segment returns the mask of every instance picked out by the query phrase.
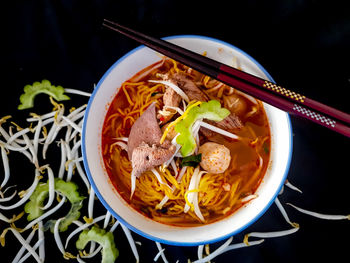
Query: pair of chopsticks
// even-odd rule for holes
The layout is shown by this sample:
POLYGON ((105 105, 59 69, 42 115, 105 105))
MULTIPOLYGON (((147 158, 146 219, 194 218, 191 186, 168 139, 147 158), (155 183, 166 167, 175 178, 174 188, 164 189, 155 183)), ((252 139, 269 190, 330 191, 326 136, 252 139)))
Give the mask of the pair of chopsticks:
POLYGON ((245 72, 226 65, 219 62, 163 40, 155 38, 108 20, 104 18, 103 26, 120 33, 164 55, 169 57, 222 82, 269 104, 289 113, 305 118, 350 138, 350 115, 299 94, 268 81, 245 72))

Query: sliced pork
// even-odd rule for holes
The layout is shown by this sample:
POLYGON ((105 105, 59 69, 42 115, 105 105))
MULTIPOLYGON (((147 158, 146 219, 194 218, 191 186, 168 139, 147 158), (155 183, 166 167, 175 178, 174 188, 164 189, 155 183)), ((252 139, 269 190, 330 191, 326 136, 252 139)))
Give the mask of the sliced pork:
MULTIPOLYGON (((225 130, 230 131, 237 129, 241 129, 243 126, 243 125, 239 117, 233 113, 231 113, 231 114, 224 119, 224 120, 217 122, 211 122, 211 124, 217 126, 217 127, 225 130)), ((208 123, 210 122, 208 121, 207 121, 208 123)))
POLYGON ((152 169, 152 168, 161 164, 168 160, 175 152, 175 147, 171 145, 170 141, 166 140, 161 146, 160 141, 162 134, 156 118, 156 114, 155 103, 152 103, 147 109, 135 122, 130 131, 128 142, 128 152, 129 160, 131 160, 134 174, 138 176, 142 174, 142 172, 152 169))
POLYGON ((157 146, 154 144, 151 146, 143 142, 139 146, 135 148, 132 154, 132 166, 134 173, 136 177, 140 176, 144 172, 150 170, 155 167, 161 165, 165 162, 171 158, 175 151, 176 147, 172 145, 168 148, 164 148, 160 146, 157 146))
MULTIPOLYGON (((170 76, 165 76, 165 80, 173 83, 183 90, 189 98, 190 100, 207 101, 209 100, 208 96, 185 74, 181 73, 177 73, 170 76)), ((237 129, 242 129, 243 125, 239 117, 236 114, 232 113, 223 120, 219 122, 207 121, 209 123, 220 128, 231 132, 237 129)), ((181 101, 181 97, 171 88, 167 86, 163 99, 164 106, 169 106, 178 107, 181 101)), ((211 137, 214 133, 202 127, 201 130, 206 137, 211 137)), ((169 115, 167 116, 163 116, 163 123, 167 122, 171 119, 173 115, 169 115)))
POLYGON ((150 145, 154 144, 158 145, 162 134, 156 118, 155 116, 156 112, 155 103, 152 103, 147 109, 135 122, 132 127, 129 135, 128 144, 128 154, 130 161, 131 159, 133 150, 143 142, 144 142, 150 145))
MULTIPOLYGON (((188 96, 189 100, 207 101, 208 97, 197 87, 195 83, 184 74, 182 73, 177 73, 171 76, 167 75, 164 76, 164 80, 172 83, 179 87, 188 96)), ((181 101, 181 96, 177 93, 170 87, 167 86, 163 97, 164 109, 165 111, 167 106, 178 107, 181 101)), ((173 116, 173 114, 167 115, 163 115, 159 114, 158 117, 164 123, 168 122, 173 116)))
POLYGON ((177 84, 179 88, 181 88, 186 94, 189 98, 190 100, 207 101, 209 99, 207 95, 198 88, 196 84, 184 74, 182 73, 175 73, 171 78, 171 80, 177 84))
MULTIPOLYGON (((166 87, 165 94, 164 92, 163 98, 163 102, 165 106, 167 106, 178 107, 181 101, 181 96, 175 92, 175 90, 169 87, 166 87)), ((176 84, 177 86, 177 83, 173 83, 176 84)))
MULTIPOLYGON (((164 106, 163 110, 167 110, 166 106, 177 107, 178 107, 181 101, 181 96, 174 91, 175 90, 169 87, 166 87, 165 94, 164 92, 163 99, 164 106)), ((157 117, 162 120, 162 123, 166 123, 172 118, 174 114, 164 115, 159 114, 157 117)))
MULTIPOLYGON (((234 132, 235 130, 240 129, 243 127, 243 124, 238 116, 233 113, 231 113, 231 114, 224 119, 224 120, 218 122, 207 120, 203 120, 206 122, 212 125, 227 131, 235 133, 234 132)), ((201 127, 200 130, 205 137, 209 138, 215 135, 216 133, 210 130, 203 127, 201 127)))

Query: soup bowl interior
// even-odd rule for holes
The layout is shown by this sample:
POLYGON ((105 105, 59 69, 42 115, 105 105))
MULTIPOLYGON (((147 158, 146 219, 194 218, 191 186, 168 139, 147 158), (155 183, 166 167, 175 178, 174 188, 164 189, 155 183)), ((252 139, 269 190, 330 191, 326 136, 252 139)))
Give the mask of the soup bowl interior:
MULTIPOLYGON (((110 180, 104 165, 101 148, 101 136, 104 120, 110 104, 124 81, 129 79, 141 70, 161 59, 160 55, 144 46, 140 46, 119 59, 104 75, 95 89, 89 101, 84 121, 82 147, 84 164, 88 177, 97 196, 110 213, 133 231, 143 236, 159 242, 175 245, 196 245, 215 242, 226 238, 243 230, 259 218, 273 202, 280 190, 287 176, 291 157, 292 147, 291 125, 288 114, 267 104, 264 107, 269 121, 271 134, 271 153, 268 168, 264 177, 256 192, 257 197, 246 204, 233 214, 219 221, 201 226, 187 227, 172 226, 156 222, 146 217, 132 208, 118 193, 110 180)), ((273 80, 263 67, 247 54, 235 47, 219 40, 200 36, 172 36, 165 39, 201 54, 206 51, 207 56, 226 64, 233 66, 238 62, 242 70, 272 81, 273 80)))

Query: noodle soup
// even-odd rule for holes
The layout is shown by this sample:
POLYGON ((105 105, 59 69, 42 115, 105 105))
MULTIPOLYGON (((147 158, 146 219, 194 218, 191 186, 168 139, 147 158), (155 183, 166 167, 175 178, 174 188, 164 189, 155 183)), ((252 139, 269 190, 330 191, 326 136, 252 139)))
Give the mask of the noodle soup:
POLYGON ((270 158, 271 139, 270 128, 264 108, 261 102, 213 79, 172 60, 165 58, 160 61, 144 69, 122 85, 109 107, 102 130, 102 148, 103 160, 109 177, 115 188, 128 204, 142 214, 160 223, 178 226, 196 226, 214 222, 230 215, 245 204, 256 197, 255 193, 265 174, 270 158))

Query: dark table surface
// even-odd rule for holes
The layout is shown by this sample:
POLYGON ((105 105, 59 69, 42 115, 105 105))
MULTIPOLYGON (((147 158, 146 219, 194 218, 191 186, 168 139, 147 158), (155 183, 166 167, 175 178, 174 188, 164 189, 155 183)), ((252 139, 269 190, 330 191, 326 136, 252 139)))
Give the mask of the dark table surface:
MULTIPOLYGON (((260 62, 279 84, 348 113, 350 109, 349 97, 350 93, 350 15, 345 1, 259 1, 255 0, 239 1, 160 1, 153 0, 109 1, 52 1, 48 0, 24 1, 17 0, 2 5, 1 26, 2 49, 0 62, 2 67, 0 115, 12 115, 18 119, 27 117, 29 112, 18 112, 17 107, 24 85, 47 78, 55 85, 91 92, 106 70, 119 58, 139 44, 118 34, 101 29, 103 17, 115 20, 158 37, 187 34, 202 35, 217 38, 232 44, 243 50, 260 62)), ((280 199, 283 204, 289 202, 309 210, 332 214, 349 214, 349 187, 350 183, 349 160, 350 139, 307 121, 291 116, 293 131, 293 154, 288 179, 302 190, 303 194, 286 189, 280 199)), ((337 221, 327 221, 304 215, 285 205, 291 221, 300 223, 300 230, 293 235, 267 240, 259 246, 232 251, 215 258, 213 262, 323 262, 327 257, 336 262, 349 259, 348 237, 350 233, 350 224, 349 220, 337 221)), ((273 204, 264 215, 245 231, 276 231, 290 228, 273 204)), ((196 259, 197 248, 164 246, 168 262, 187 262, 187 258, 196 259)), ((152 262, 157 250, 155 243, 135 234, 134 239, 142 242, 139 252, 142 262, 152 262)), ((133 256, 122 232, 117 231, 115 239, 120 252, 119 262, 133 262, 133 256)), ((20 247, 15 239, 9 238, 6 248, 0 248, 1 262, 11 262, 20 247)), ((46 247, 46 262, 64 262, 49 232, 46 247)), ((16 173, 11 175, 11 182, 20 185, 25 178, 26 171, 18 165, 16 173)), ((87 102, 85 98, 74 97, 76 105, 87 102)), ((39 99, 35 108, 44 107, 45 99, 39 99)), ((233 242, 242 242, 242 235, 237 235, 233 242)), ((222 243, 211 245, 212 250, 222 243)))

